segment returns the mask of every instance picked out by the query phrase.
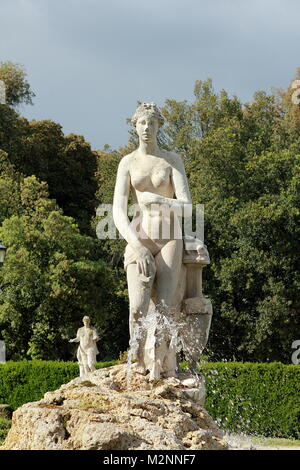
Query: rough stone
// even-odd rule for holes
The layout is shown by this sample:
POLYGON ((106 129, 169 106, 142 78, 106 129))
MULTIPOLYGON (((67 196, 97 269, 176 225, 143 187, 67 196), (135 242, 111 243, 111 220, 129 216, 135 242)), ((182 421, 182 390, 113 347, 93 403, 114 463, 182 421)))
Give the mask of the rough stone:
POLYGON ((82 378, 75 379, 52 392, 47 392, 40 401, 24 404, 13 413, 12 426, 3 445, 1 450, 133 450, 143 450, 228 449, 223 433, 191 391, 178 380, 162 379, 155 383, 149 382, 149 378, 133 372, 128 376, 128 365, 119 365, 93 372, 82 378))

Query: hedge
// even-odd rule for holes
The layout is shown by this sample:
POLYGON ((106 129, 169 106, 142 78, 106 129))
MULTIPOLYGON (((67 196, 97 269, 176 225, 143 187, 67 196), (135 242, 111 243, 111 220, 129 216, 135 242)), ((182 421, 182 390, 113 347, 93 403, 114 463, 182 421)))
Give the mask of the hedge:
MULTIPOLYGON (((205 407, 222 429, 232 432, 270 436, 275 437, 300 438, 300 365, 286 365, 279 363, 207 363, 199 365, 199 372, 205 375, 207 395, 205 407)), ((8 403, 14 410, 24 403, 39 400, 48 391, 57 389, 60 385, 69 381, 78 376, 78 365, 73 362, 33 361, 9 362, 0 365, 0 403, 8 403)), ((112 366, 116 361, 97 364, 97 368, 112 366)))
POLYGON ((285 365, 281 363, 203 363, 198 370, 205 376, 207 392, 205 407, 222 429, 245 434, 292 438, 300 438, 300 365, 285 365))
MULTIPOLYGON (((29 402, 40 400, 47 391, 51 391, 57 389, 63 384, 68 382, 79 376, 79 371, 78 364, 74 362, 44 361, 23 361, 17 362, 9 361, 0 365, 0 403, 8 403, 14 410, 23 404, 29 402)), ((116 364, 116 361, 111 361, 96 364, 97 369, 110 366, 116 364)))

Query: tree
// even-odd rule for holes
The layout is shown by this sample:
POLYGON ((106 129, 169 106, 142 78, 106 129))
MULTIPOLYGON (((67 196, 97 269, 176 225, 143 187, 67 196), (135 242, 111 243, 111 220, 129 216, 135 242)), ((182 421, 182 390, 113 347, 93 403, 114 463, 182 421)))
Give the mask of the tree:
POLYGON ((33 104, 32 100, 35 96, 26 78, 26 73, 24 69, 20 64, 14 63, 9 61, 5 62, 0 62, 0 78, 5 84, 6 104, 16 106, 23 103, 28 104, 33 104))
POLYGON ((21 213, 21 203, 19 185, 20 179, 20 175, 15 171, 14 167, 10 163, 7 155, 4 151, 0 150, 0 222, 9 217, 15 214, 21 213))
POLYGON ((16 171, 26 176, 35 175, 40 179, 48 183, 50 197, 55 198, 65 214, 74 217, 83 233, 93 235, 90 225, 92 217, 95 215, 96 205, 95 193, 97 189, 96 185, 95 174, 97 167, 96 153, 92 151, 89 144, 80 136, 73 134, 64 136, 60 125, 50 120, 28 122, 25 118, 21 118, 14 110, 4 105, 0 105, 0 149, 6 152, 10 163, 15 167, 16 171))
POLYGON ((73 219, 65 216, 53 200, 49 199, 47 184, 40 182, 34 176, 23 179, 20 190, 23 213, 5 219, 0 231, 0 237, 8 247, 6 261, 0 273, 2 295, 1 296, 0 316, 1 334, 7 345, 8 355, 11 359, 37 358, 42 359, 70 359, 70 348, 67 340, 73 336, 84 315, 90 315, 100 334, 100 346, 102 358, 116 356, 121 348, 125 349, 127 337, 127 315, 122 318, 115 319, 120 310, 115 292, 117 288, 112 269, 105 262, 99 259, 99 249, 97 241, 90 237, 81 235, 73 219), (115 321, 119 326, 120 338, 112 343, 107 334, 115 321))

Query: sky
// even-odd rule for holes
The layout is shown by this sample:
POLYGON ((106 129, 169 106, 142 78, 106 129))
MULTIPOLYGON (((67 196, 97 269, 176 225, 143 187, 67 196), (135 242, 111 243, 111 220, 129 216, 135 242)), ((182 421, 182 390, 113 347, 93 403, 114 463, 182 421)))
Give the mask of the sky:
POLYGON ((29 119, 51 119, 61 124, 65 134, 72 132, 84 136, 94 149, 101 149, 106 143, 114 149, 127 144, 129 127, 125 120, 133 115, 137 101, 154 101, 159 107, 168 99, 192 101, 195 81, 212 77, 215 90, 225 89, 230 95, 236 94, 243 102, 250 101, 255 91, 260 89, 269 92, 274 88, 289 86, 300 64, 300 30, 299 26, 300 0, 70 0, 0 0, 0 61, 12 61, 23 65, 27 72, 27 77, 35 94, 34 106, 22 105, 18 111, 29 119))

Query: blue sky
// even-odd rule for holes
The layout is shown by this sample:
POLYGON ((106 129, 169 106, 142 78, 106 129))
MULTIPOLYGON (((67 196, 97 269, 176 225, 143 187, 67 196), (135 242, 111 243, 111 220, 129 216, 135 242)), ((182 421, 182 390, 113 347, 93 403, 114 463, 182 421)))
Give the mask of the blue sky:
POLYGON ((296 68, 300 66, 300 30, 299 26, 300 8, 299 0, 109 0, 0 0, 0 61, 9 60, 23 64, 27 71, 29 81, 36 95, 33 106, 23 106, 19 111, 30 119, 51 119, 61 124, 65 133, 74 132, 84 136, 96 150, 107 144, 114 148, 126 144, 128 133, 126 118, 133 114, 137 100, 153 101, 162 106, 166 98, 192 101, 194 84, 197 79, 212 78, 216 90, 223 88, 231 94, 237 94, 243 102, 249 101, 256 90, 261 89, 268 91, 273 87, 287 87, 295 74, 296 68))

